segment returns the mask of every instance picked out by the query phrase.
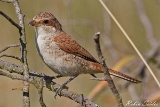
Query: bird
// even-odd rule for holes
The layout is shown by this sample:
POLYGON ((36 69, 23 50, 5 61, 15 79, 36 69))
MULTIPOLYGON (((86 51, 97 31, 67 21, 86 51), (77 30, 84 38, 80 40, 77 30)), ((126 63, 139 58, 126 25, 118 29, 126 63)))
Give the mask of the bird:
MULTIPOLYGON (((33 17, 33 19, 29 24, 29 26, 33 26, 35 30, 35 39, 37 51, 44 62, 50 69, 58 75, 57 77, 64 77, 68 76, 71 78, 63 84, 62 85, 59 89, 66 85, 67 84, 79 75, 82 74, 90 74, 95 77, 95 75, 93 74, 99 73, 103 73, 102 65, 84 48, 77 42, 73 38, 63 31, 62 26, 55 16, 51 13, 47 12, 41 12, 39 13, 33 17)), ((110 75, 112 75, 131 82, 135 83, 139 83, 142 82, 138 80, 120 72, 114 70, 110 68, 108 68, 110 75)))

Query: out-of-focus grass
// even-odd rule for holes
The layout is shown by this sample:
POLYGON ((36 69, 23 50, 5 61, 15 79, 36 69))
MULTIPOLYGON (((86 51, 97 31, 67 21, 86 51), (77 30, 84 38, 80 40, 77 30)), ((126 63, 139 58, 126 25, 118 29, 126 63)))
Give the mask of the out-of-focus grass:
MULTIPOLYGON (((104 28, 104 22, 103 13, 103 9, 98 0, 40 0, 42 1, 34 0, 26 0, 24 1, 19 1, 21 6, 22 12, 25 16, 25 21, 27 40, 28 59, 29 67, 39 72, 43 72, 49 75, 55 75, 42 61, 38 55, 36 51, 34 40, 34 31, 33 27, 28 27, 28 23, 31 21, 33 16, 42 11, 50 12, 54 14, 62 24, 64 30, 75 39, 90 52, 93 56, 97 58, 97 56, 94 45, 93 36, 97 31, 101 31, 101 41, 107 35, 104 28)), ((134 2, 131 0, 107 0, 106 4, 129 35, 134 42, 138 48, 144 55, 150 48, 146 38, 145 31, 139 19, 137 11, 134 2)), ((13 92, 11 89, 17 87, 21 87, 23 86, 21 81, 13 81, 5 77, 0 77, 0 100, 0 106, 5 107, 18 107, 22 106, 22 92, 18 90, 13 92), (13 101, 15 103, 9 103, 13 101)), ((111 19, 111 29, 108 33, 117 51, 118 51, 119 57, 123 57, 129 54, 137 55, 115 23, 111 19)), ((18 30, 13 26, 4 18, 0 15, 0 49, 1 49, 9 44, 18 43, 19 35, 18 30)), ((149 0, 143 0, 146 12, 150 20, 153 27, 154 35, 158 40, 160 39, 159 34, 160 36, 160 20, 159 22, 160 16, 159 12, 160 8, 160 5, 155 2, 157 1, 149 0)), ((78 93, 82 93, 86 96, 98 82, 89 80, 90 76, 88 75, 81 75, 72 82, 67 85, 71 88, 70 89, 78 93)), ((65 98, 60 98, 54 99, 54 94, 46 89, 44 91, 44 100, 48 107, 52 106, 57 107, 75 107, 77 104, 70 100, 65 98)), ((17 21, 17 18, 12 4, 0 2, 0 10, 4 12, 8 15, 14 20, 17 21)), ((105 96, 111 97, 111 101, 113 96, 109 90, 104 90, 98 97, 94 102, 98 104, 103 107, 107 105, 106 100, 104 97, 105 96)), ((31 105, 34 107, 39 107, 38 97, 37 92, 31 84, 31 91, 30 95, 31 97, 31 105)), ((101 42, 101 46, 103 50, 108 66, 112 66, 116 63, 106 49, 103 42, 101 42)), ((131 98, 128 92, 120 93, 122 97, 124 102, 131 99, 131 98)), ((19 56, 19 49, 14 48, 7 51, 7 53, 19 56)), ((58 83, 62 83, 69 78, 63 78, 56 80, 58 83)), ((7 58, 2 58, 8 61, 17 62, 17 61, 7 58)), ((110 107, 114 107, 116 104, 111 102, 110 107)))

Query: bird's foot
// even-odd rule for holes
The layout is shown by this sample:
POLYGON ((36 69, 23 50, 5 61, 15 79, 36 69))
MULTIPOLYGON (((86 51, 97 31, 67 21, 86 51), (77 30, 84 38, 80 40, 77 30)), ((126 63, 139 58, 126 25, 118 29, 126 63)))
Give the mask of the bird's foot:
POLYGON ((56 91, 56 93, 54 97, 56 100, 56 96, 59 94, 60 95, 62 94, 60 94, 63 88, 66 87, 67 84, 79 75, 74 75, 76 76, 73 76, 63 84, 59 87, 58 88, 56 91))
POLYGON ((55 100, 57 95, 61 96, 61 92, 62 90, 65 86, 63 83, 62 85, 58 87, 55 93, 55 94, 54 96, 55 100))

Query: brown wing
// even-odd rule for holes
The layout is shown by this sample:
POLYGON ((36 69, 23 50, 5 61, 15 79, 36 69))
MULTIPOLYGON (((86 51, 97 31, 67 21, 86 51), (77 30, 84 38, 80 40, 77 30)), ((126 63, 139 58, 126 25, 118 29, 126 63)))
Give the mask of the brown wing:
POLYGON ((81 46, 73 39, 65 33, 64 32, 60 34, 54 38, 54 40, 61 49, 66 52, 77 56, 85 59, 86 60, 99 63, 90 53, 81 46))

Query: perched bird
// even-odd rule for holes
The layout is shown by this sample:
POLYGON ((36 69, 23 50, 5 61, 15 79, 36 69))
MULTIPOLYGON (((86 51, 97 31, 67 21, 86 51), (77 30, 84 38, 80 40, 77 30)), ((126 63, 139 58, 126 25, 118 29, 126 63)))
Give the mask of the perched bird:
MULTIPOLYGON (((35 36, 37 50, 40 56, 46 65, 54 72, 63 77, 68 76, 72 77, 67 81, 62 86, 66 85, 68 82, 72 80, 80 74, 90 74, 94 76, 95 73, 103 73, 103 70, 101 64, 85 49, 81 46, 73 39, 67 34, 62 30, 62 27, 60 23, 53 14, 46 12, 41 12, 37 14, 29 24, 29 25, 34 26, 36 35, 35 36)), ((140 81, 124 74, 116 71, 109 68, 109 73, 112 75, 123 79, 134 83, 139 83, 140 81)))

